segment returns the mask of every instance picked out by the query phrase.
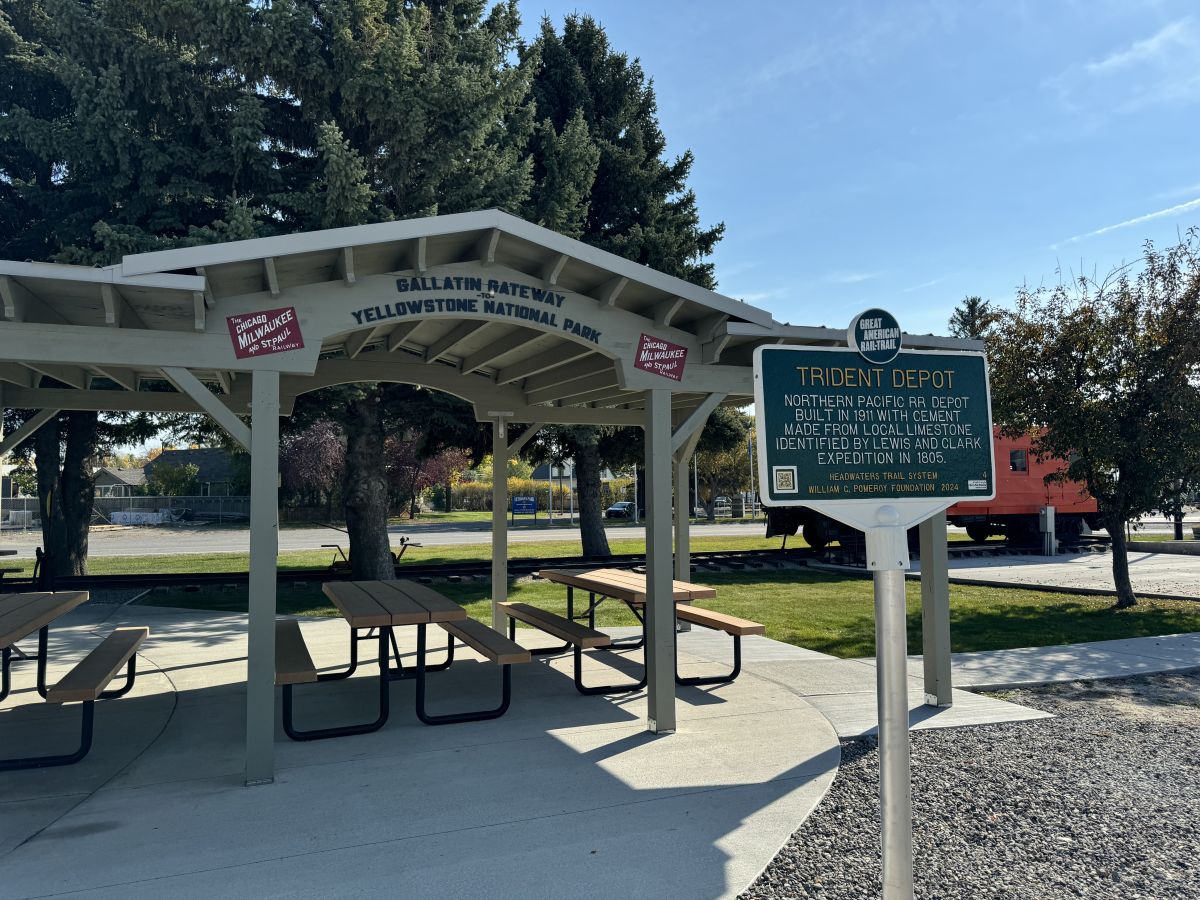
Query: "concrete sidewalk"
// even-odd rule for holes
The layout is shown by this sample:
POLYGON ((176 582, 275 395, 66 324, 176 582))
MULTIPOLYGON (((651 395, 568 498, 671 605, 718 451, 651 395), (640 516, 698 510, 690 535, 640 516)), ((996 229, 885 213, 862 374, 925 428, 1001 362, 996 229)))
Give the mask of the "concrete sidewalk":
MULTIPOLYGON (((302 744, 278 736, 276 784, 248 789, 240 784, 244 727, 245 615, 91 603, 80 607, 51 631, 51 680, 115 625, 149 624, 136 688, 129 696, 97 705, 95 749, 77 766, 0 774, 0 894, 13 898, 73 894, 108 897, 327 897, 375 893, 416 897, 733 897, 748 887, 826 793, 840 761, 839 740, 871 732, 876 721, 873 661, 839 659, 758 636, 743 641, 744 673, 730 686, 679 688, 679 731, 658 737, 645 732, 645 694, 582 698, 571 685, 569 656, 514 667, 514 706, 501 720, 433 728, 418 724, 412 713, 412 682, 393 685, 392 715, 385 729, 371 734, 302 744)), ((993 682, 992 672, 1027 681, 1118 675, 1196 663, 1197 635, 1076 647, 957 656, 958 684, 993 682)), ((28 662, 16 666, 13 692, 0 711, 5 756, 61 749, 78 736, 78 708, 45 705, 33 693, 28 662)), ((945 727, 1044 718, 1041 712, 959 689, 949 710, 924 707, 919 658, 909 675, 913 728, 945 727)), ((371 665, 360 678, 300 688, 296 713, 304 728, 362 718, 372 712, 371 665)), ((431 685, 436 710, 495 701, 496 669, 463 649, 431 685)), ((723 634, 697 629, 680 635, 679 664, 685 675, 728 670, 731 641, 723 634)), ((302 624, 316 664, 329 670, 345 664, 348 630, 339 618, 318 618, 302 624)), ((589 679, 636 675, 641 652, 621 651, 588 661, 589 679)), ((399 629, 401 652, 413 654, 414 629, 399 629)), ((545 636, 521 628, 519 641, 537 647, 545 636)))

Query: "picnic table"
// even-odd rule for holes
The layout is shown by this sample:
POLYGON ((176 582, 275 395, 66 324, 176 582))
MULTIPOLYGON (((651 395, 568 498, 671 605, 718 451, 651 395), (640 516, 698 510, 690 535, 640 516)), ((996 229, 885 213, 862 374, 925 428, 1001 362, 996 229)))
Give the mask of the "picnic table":
MULTIPOLYGON (((568 620, 573 621, 586 615, 589 629, 595 630, 595 609, 605 598, 610 597, 624 602, 643 626, 642 637, 631 643, 610 642, 608 646, 620 646, 636 649, 644 645, 645 639, 643 608, 648 598, 646 576, 632 571, 606 568, 592 570, 574 569, 541 570, 535 574, 549 581, 567 586, 568 620), (574 612, 573 591, 578 588, 589 592, 589 607, 577 617, 574 612)), ((741 668, 741 636, 765 634, 765 627, 759 623, 715 611, 692 606, 692 601, 716 599, 716 590, 707 586, 675 580, 671 584, 677 620, 727 633, 733 639, 733 666, 730 672, 719 676, 687 677, 680 675, 676 666, 676 683, 691 686, 729 683, 736 678, 741 668)))
POLYGON ((325 583, 322 588, 350 626, 350 663, 341 671, 318 673, 313 665, 296 620, 277 621, 277 681, 283 688, 283 717, 285 732, 295 740, 310 740, 370 732, 383 727, 390 713, 389 683, 412 678, 416 681, 415 707, 419 720, 431 726, 499 717, 508 709, 511 695, 510 665, 530 661, 529 652, 478 622, 469 619, 465 609, 427 586, 406 579, 375 581, 342 581, 325 583), (295 684, 348 679, 358 668, 358 643, 364 640, 377 640, 379 713, 372 722, 321 729, 301 730, 293 726, 292 689, 295 684), (446 669, 453 663, 456 638, 502 667, 502 704, 493 709, 433 715, 426 711, 426 674, 446 669), (410 671, 403 665, 393 629, 402 626, 417 626, 417 655, 410 671), (439 625, 448 635, 445 660, 435 665, 427 662, 427 626, 439 625))
POLYGON ((88 600, 89 594, 85 591, 13 593, 0 595, 0 652, 2 671, 2 682, 0 686, 0 701, 8 696, 11 685, 10 668, 14 652, 26 658, 14 645, 34 632, 38 632, 37 671, 37 691, 43 698, 47 697, 46 675, 48 635, 51 623, 88 600))
MULTIPOLYGON (((592 569, 542 569, 533 574, 548 581, 565 585, 567 589, 568 618, 573 620, 587 615, 589 628, 595 628, 595 609, 607 598, 619 600, 628 606, 641 623, 643 618, 638 609, 646 603, 648 595, 645 575, 630 571, 611 568, 592 569), (589 604, 586 610, 577 617, 574 612, 574 589, 586 590, 589 595, 589 604)), ((689 604, 696 600, 715 599, 716 589, 702 585, 673 580, 672 584, 673 598, 676 604, 689 604)), ((641 646, 640 641, 632 646, 641 646)))

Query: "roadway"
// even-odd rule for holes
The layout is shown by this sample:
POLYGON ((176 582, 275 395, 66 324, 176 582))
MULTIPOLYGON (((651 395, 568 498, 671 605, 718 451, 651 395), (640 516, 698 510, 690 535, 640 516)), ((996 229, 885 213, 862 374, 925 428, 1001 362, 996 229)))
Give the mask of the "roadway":
MULTIPOLYGON (((180 524, 171 526, 94 527, 89 536, 89 556, 159 556, 229 552, 249 552, 249 531, 247 527, 180 524)), ((391 525, 389 531, 394 548, 404 536, 426 547, 486 543, 490 541, 490 522, 465 522, 449 525, 442 523, 422 523, 391 525)), ((338 544, 348 548, 348 536, 341 531, 325 527, 285 527, 280 530, 280 551, 319 550, 324 544, 338 544)), ((551 528, 522 523, 509 529, 509 543, 537 541, 581 541, 578 527, 555 526, 551 528)), ((693 524, 691 532, 693 536, 763 536, 766 527, 761 521, 756 524, 693 524)), ((42 542, 40 531, 6 531, 0 541, 5 548, 16 549, 20 557, 30 556, 42 542)), ((616 525, 605 529, 610 540, 644 538, 644 526, 616 525)))

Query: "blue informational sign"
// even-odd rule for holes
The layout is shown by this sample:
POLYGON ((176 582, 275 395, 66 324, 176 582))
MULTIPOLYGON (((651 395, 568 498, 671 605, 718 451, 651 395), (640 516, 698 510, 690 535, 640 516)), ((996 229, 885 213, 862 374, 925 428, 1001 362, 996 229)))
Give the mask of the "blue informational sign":
POLYGON ((536 515, 536 498, 532 496, 514 496, 512 499, 512 515, 536 515))

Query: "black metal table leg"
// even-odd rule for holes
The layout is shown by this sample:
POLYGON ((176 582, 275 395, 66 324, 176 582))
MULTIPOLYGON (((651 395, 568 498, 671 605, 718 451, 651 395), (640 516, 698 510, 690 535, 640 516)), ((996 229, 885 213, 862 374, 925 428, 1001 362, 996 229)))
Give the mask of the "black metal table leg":
MULTIPOLYGON (((355 673, 358 667, 358 652, 357 647, 359 641, 370 639, 375 636, 369 634, 371 629, 367 629, 368 633, 365 637, 358 634, 361 629, 351 628, 350 635, 350 662, 348 668, 342 671, 329 673, 318 673, 318 682, 336 681, 349 678, 355 673)), ((381 662, 386 663, 386 657, 381 657, 381 662)))
POLYGON ((643 677, 636 683, 629 683, 622 685, 594 686, 585 686, 582 681, 582 650, 578 645, 574 645, 574 681, 576 688, 581 694, 590 695, 625 693, 633 692, 644 688, 648 681, 648 671, 643 663, 643 677))
POLYGON ((90 750, 93 736, 93 723, 94 701, 89 700, 82 702, 80 747, 70 754, 0 760, 0 771, 41 768, 73 764, 84 758, 90 750))
POLYGON ((282 717, 285 733, 293 740, 306 741, 368 733, 378 730, 386 724, 389 714, 389 687, 388 668, 389 636, 387 628, 381 628, 378 636, 380 665, 378 674, 379 714, 374 721, 362 724, 307 730, 295 729, 293 722, 293 685, 288 684, 282 685, 282 717))
MULTIPOLYGON (((394 681, 415 679, 417 676, 418 665, 422 666, 426 673, 443 671, 453 663, 455 645, 453 635, 447 632, 447 638, 446 657, 442 662, 431 665, 427 662, 427 650, 423 647, 419 647, 417 655, 419 664, 413 666, 411 671, 399 666, 395 669, 389 671, 389 678, 394 681)), ((393 629, 392 644, 399 662, 399 650, 397 649, 393 629)))
POLYGON ((426 641, 426 624, 418 624, 418 644, 415 693, 415 708, 418 719, 423 723, 429 725, 444 725, 487 720, 497 718, 503 715, 509 707, 511 699, 511 665, 502 665, 502 694, 501 703, 493 709, 433 715, 426 711, 426 668, 424 664, 426 641))
POLYGON ((686 677, 680 676, 678 665, 678 639, 675 643, 675 680, 678 685, 690 686, 720 684, 733 682, 740 673, 741 665, 741 652, 740 635, 732 635, 733 641, 733 667, 731 672, 726 675, 686 677))
POLYGON ((48 693, 48 687, 46 683, 48 632, 48 625, 39 629, 37 661, 37 691, 42 698, 46 700, 48 693))
POLYGON ((2 666, 2 674, 0 674, 0 701, 6 699, 10 692, 11 686, 11 670, 10 672, 12 647, 5 647, 0 653, 2 660, 0 660, 0 666, 2 666))

